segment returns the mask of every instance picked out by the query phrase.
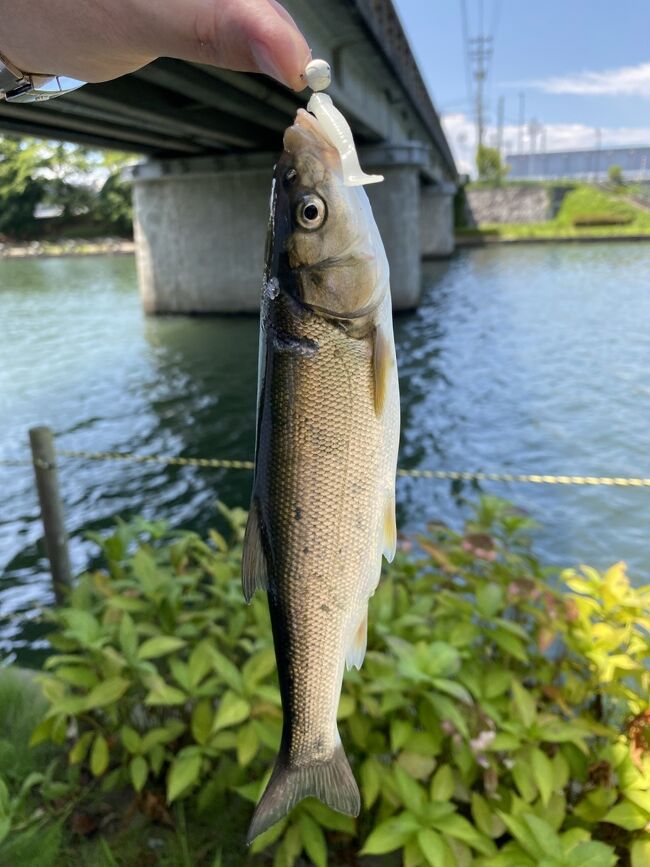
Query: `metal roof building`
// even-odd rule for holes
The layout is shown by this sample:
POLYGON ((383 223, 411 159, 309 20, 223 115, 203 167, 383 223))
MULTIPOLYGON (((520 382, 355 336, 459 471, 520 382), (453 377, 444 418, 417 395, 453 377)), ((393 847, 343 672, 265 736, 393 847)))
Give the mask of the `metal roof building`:
POLYGON ((650 147, 640 146, 632 148, 607 148, 554 152, 505 155, 505 163, 510 166, 508 180, 541 180, 568 179, 601 180, 606 178, 608 169, 612 165, 620 166, 625 180, 650 180, 650 147))

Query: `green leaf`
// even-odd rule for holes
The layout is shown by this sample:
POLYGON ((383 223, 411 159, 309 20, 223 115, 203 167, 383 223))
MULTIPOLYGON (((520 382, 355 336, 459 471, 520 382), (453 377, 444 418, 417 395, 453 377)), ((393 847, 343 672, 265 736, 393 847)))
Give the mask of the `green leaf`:
POLYGON ((243 693, 243 683, 242 676, 237 667, 225 656, 213 648, 211 652, 214 669, 222 680, 233 690, 238 693, 243 693))
POLYGON ((440 766, 437 770, 431 782, 430 795, 431 799, 435 801, 443 801, 450 800, 454 792, 455 787, 455 783, 453 771, 450 765, 445 764, 440 766))
POLYGON ((10 797, 8 788, 1 776, 0 778, 0 816, 5 816, 9 815, 10 809, 10 797))
POLYGON ((400 848, 420 830, 420 823, 412 813, 404 812, 383 822, 373 829, 366 840, 360 854, 364 855, 375 854, 384 854, 400 848))
POLYGON ((242 767, 246 767, 253 759, 257 753, 260 745, 260 742, 255 728, 251 723, 239 729, 237 733, 237 758, 239 763, 242 767))
MULTIPOLYGON (((617 857, 611 847, 599 842, 593 841, 589 841, 580 844, 571 851, 569 863, 571 867, 615 867, 619 862, 617 857)), ((638 867, 647 867, 647 862, 642 862, 638 867)), ((636 867, 633 860, 632 867, 636 867)))
POLYGON ((380 774, 377 761, 373 757, 369 757, 362 765, 360 771, 361 789, 365 806, 368 810, 373 804, 379 795, 381 782, 380 774))
POLYGON ((165 683, 161 680, 159 683, 157 682, 144 699, 146 705, 153 706, 168 706, 181 705, 185 703, 187 699, 187 695, 180 690, 165 683))
POLYGON ((427 697, 435 712, 443 722, 447 721, 452 723, 455 727, 465 738, 469 738, 469 731, 465 719, 452 701, 445 697, 431 692, 427 697))
POLYGON ((276 664, 274 651, 272 647, 268 647, 254 654, 243 666, 242 675, 244 685, 247 691, 251 692, 259 681, 263 680, 267 677, 275 670, 276 664))
POLYGON ((523 756, 517 759, 512 769, 512 774, 514 781, 521 796, 527 803, 532 803, 537 795, 537 789, 528 759, 528 755, 524 752, 523 756))
POLYGON ((496 644, 506 653, 523 663, 528 663, 528 656, 522 641, 521 641, 502 627, 491 633, 496 644))
POLYGON ((447 850, 443 840, 439 834, 430 829, 421 829, 417 835, 417 841, 420 849, 430 867, 448 867, 446 860, 447 850))
POLYGON ((485 855, 490 855, 494 853, 496 849, 492 840, 483 835, 475 828, 463 817, 457 814, 453 814, 443 819, 436 820, 432 823, 439 830, 443 832, 447 835, 466 843, 473 848, 485 855))
POLYGON ((7 837, 10 831, 11 827, 11 820, 9 816, 4 816, 0 815, 0 844, 7 837))
POLYGON ((412 723, 408 721, 400 719, 393 719, 390 725, 390 742, 392 751, 397 752, 406 744, 409 738, 413 734, 414 728, 412 723))
POLYGON ((643 837, 645 838, 638 839, 633 842, 631 848, 631 867, 647 867, 650 863, 650 834, 643 837))
POLYGON ((502 820, 511 834, 527 853, 535 860, 536 865, 544 856, 544 851, 539 844, 527 825, 520 819, 501 811, 496 811, 502 820))
POLYGON ((476 594, 476 605, 479 612, 483 617, 490 618, 494 616, 503 606, 503 590, 498 584, 484 583, 478 590, 476 594))
POLYGON ((523 687, 519 681, 513 680, 511 686, 512 695, 514 704, 518 718, 527 730, 532 725, 536 718, 536 702, 534 697, 523 687))
POLYGON ((161 635, 149 639, 143 642, 138 651, 137 655, 139 659, 150 659, 157 658, 177 650, 185 646, 186 642, 182 639, 173 636, 161 635))
POLYGON ((327 846, 324 834, 316 822, 306 813, 302 811, 299 821, 301 837, 304 849, 311 860, 316 867, 327 867, 327 846))
POLYGON ((407 809, 417 815, 422 809, 426 801, 426 797, 424 789, 413 779, 397 764, 394 764, 392 771, 398 793, 403 803, 407 809))
POLYGON ((173 761, 169 770, 167 778, 167 799, 170 804, 191 786, 198 781, 200 775, 202 760, 201 755, 189 755, 191 756, 178 757, 173 761))
POLYGON ((143 736, 141 748, 143 753, 147 753, 155 746, 167 744, 176 739, 184 732, 186 728, 185 724, 179 721, 170 721, 164 727, 160 727, 150 730, 143 736))
POLYGON ((102 776, 108 768, 109 760, 109 753, 108 744, 105 737, 101 734, 97 734, 92 747, 90 758, 90 767, 92 774, 96 777, 102 776))
POLYGON ((532 752, 531 759, 532 771, 544 806, 548 805, 551 796, 554 789, 554 777, 553 766, 546 754, 536 747, 532 752))
POLYGON ((90 691, 84 700, 84 705, 87 710, 91 710, 107 706, 116 702, 121 698, 131 685, 131 682, 121 677, 113 677, 104 681, 90 691))
POLYGON ((69 763, 73 765, 83 762, 87 754, 94 735, 94 731, 89 731, 82 734, 71 749, 69 753, 69 763))
POLYGON ((142 751, 142 738, 131 726, 123 726, 120 732, 122 741, 128 752, 135 754, 142 751))
POLYGON ((52 735, 54 727, 57 721, 56 717, 50 716, 39 723, 31 734, 29 742, 29 746, 32 747, 36 746, 45 741, 50 739, 52 735))
POLYGON ((188 663, 188 672, 191 687, 196 687, 212 669, 213 665, 213 658, 212 647, 208 641, 200 641, 192 651, 188 663))
POLYGON ((96 673, 87 667, 75 665, 76 666, 63 666, 56 669, 56 677, 65 682, 73 686, 77 686, 86 689, 91 689, 98 684, 98 678, 96 673))
POLYGON ((643 829, 650 819, 650 816, 647 811, 641 809, 627 800, 623 800, 607 812, 602 821, 611 823, 630 831, 643 829))
POLYGON ((155 595, 160 588, 166 583, 166 576, 160 572, 152 555, 142 548, 139 548, 133 558, 133 571, 135 576, 139 581, 147 595, 155 595))
POLYGON ((131 760, 129 768, 131 780, 135 791, 140 792, 144 786, 148 776, 148 765, 145 759, 141 756, 136 756, 131 760))
POLYGON ((124 612, 120 620, 119 639, 122 652, 129 658, 135 657, 138 645, 137 633, 134 624, 133 620, 127 612, 124 612))
POLYGON ((529 813, 523 815, 523 819, 540 848, 543 853, 551 858, 561 861, 563 858, 563 851, 560 838, 553 829, 547 822, 535 815, 529 813))
POLYGON ((195 742, 201 745, 205 745, 209 739, 212 729, 214 718, 212 703, 209 699, 202 699, 196 703, 193 709, 191 719, 191 729, 195 742))
POLYGON ((476 792, 472 792, 471 801, 471 806, 472 816, 477 827, 481 832, 494 839, 499 837, 505 832, 505 826, 499 817, 490 808, 486 799, 476 792))
POLYGON ((218 707, 212 730, 215 731, 240 723, 247 719, 250 713, 250 706, 248 702, 231 691, 227 691, 224 695, 218 707))
POLYGON ((329 830, 340 831, 349 834, 353 834, 355 827, 354 819, 347 815, 342 814, 334 810, 317 800, 312 799, 307 801, 303 804, 303 808, 317 821, 319 825, 329 830))

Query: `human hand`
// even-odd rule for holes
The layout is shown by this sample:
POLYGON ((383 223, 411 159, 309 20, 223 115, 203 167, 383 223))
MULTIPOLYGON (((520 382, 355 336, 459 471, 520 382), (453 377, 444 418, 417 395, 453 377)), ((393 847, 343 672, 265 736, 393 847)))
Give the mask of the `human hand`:
POLYGON ((308 45, 288 12, 275 0, 46 0, 22 0, 17 6, 14 0, 0 0, 0 51, 13 65, 26 72, 60 74, 90 82, 105 81, 130 72, 162 56, 209 64, 233 70, 263 72, 298 91, 306 85, 300 76, 311 57, 308 45))

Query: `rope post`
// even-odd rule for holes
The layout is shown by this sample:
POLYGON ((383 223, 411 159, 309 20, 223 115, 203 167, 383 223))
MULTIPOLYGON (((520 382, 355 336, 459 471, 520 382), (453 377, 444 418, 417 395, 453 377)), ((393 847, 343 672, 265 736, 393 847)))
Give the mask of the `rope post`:
POLYGON ((65 528, 63 506, 59 490, 54 445, 53 431, 47 427, 36 427, 29 430, 30 444, 44 531, 46 553, 50 563, 54 592, 57 604, 63 604, 72 582, 71 569, 68 550, 68 540, 65 528))

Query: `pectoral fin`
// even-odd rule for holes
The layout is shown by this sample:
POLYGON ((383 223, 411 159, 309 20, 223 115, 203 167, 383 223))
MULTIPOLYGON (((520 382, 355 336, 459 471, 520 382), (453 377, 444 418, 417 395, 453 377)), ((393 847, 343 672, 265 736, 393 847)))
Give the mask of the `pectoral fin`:
POLYGON ((250 509, 243 544, 242 571, 242 585, 246 602, 250 602, 257 589, 268 590, 268 567, 262 539, 262 528, 259 501, 253 497, 250 509))
POLYGON ((393 561, 396 551, 397 537, 395 507, 395 497, 394 491, 387 497, 384 509, 383 522, 383 544, 382 548, 384 556, 389 563, 393 561))
POLYGON ((385 405, 388 392, 391 373, 394 363, 394 357, 391 344, 380 327, 376 327, 374 334, 373 362, 374 382, 374 402, 376 415, 380 416, 385 405))

